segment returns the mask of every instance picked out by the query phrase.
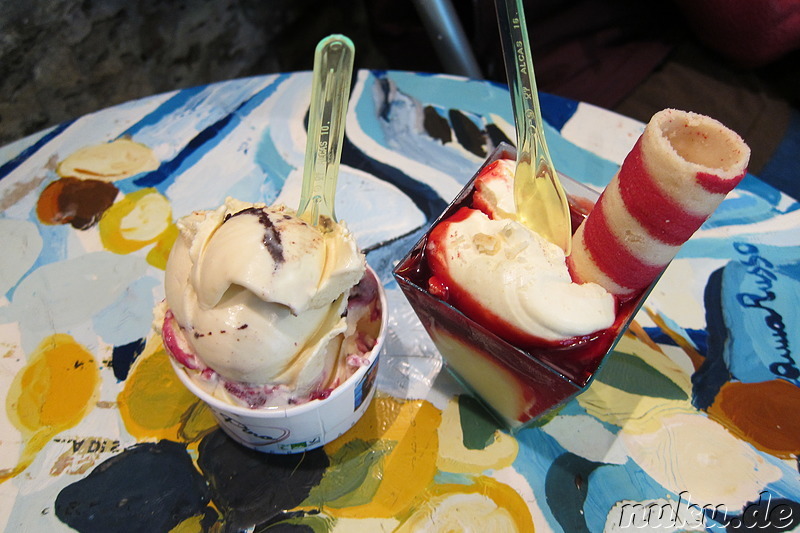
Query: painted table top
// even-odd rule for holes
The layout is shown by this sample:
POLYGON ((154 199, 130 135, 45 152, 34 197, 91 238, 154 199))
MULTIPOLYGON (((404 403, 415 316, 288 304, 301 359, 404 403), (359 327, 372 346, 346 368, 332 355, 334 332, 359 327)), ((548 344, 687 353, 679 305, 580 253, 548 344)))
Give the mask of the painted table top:
MULTIPOLYGON (((443 75, 360 71, 350 104, 336 211, 348 224, 388 289, 390 331, 380 365, 377 397, 358 426, 321 450, 279 458, 245 450, 222 435, 207 410, 178 383, 151 328, 152 308, 162 297, 164 259, 176 235, 174 220, 192 210, 218 206, 225 197, 297 205, 302 169, 310 73, 262 76, 163 94, 103 110, 0 148, 0 285, 0 381, 6 404, 0 415, 0 526, 9 531, 259 531, 280 523, 285 531, 432 531, 449 526, 467 531, 600 531, 647 525, 665 530, 732 528, 742 522, 791 529, 800 524, 800 370, 797 349, 800 333, 792 306, 800 299, 800 214, 799 203, 749 175, 682 250, 649 298, 630 330, 588 390, 556 413, 513 437, 497 428, 452 379, 389 272, 499 141, 514 137, 510 101, 505 87, 443 75)), ((643 128, 642 123, 590 106, 543 94, 542 105, 555 164, 564 174, 595 187, 605 186, 643 128)))

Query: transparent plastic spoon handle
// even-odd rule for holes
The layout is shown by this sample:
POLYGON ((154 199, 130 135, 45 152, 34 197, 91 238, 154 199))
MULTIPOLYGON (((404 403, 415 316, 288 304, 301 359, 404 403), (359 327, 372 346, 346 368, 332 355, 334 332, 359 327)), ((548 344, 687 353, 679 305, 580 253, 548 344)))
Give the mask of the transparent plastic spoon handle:
POLYGON ((301 198, 297 215, 313 225, 318 225, 321 217, 328 217, 335 221, 334 202, 344 134, 345 120, 349 98, 354 58, 354 46, 350 39, 342 35, 331 35, 320 41, 316 48, 312 80, 312 92, 308 123, 308 131, 301 198))
POLYGON ((518 217, 522 223, 565 250, 566 255, 570 253, 572 233, 568 202, 551 159, 545 139, 524 13, 521 0, 495 0, 509 86, 511 92, 517 135, 517 166, 515 174, 514 196, 518 217))

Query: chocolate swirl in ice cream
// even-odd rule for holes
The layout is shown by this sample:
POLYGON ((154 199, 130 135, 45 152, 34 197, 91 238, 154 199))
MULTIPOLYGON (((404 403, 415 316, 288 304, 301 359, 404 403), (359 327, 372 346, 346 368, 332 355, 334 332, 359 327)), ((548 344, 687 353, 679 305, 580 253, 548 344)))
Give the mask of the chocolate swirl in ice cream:
MULTIPOLYGON (((271 220, 267 211, 262 208, 251 207, 233 214, 226 215, 224 222, 226 222, 233 217, 243 215, 252 215, 256 216, 259 222, 264 228, 263 244, 272 257, 275 264, 284 262, 283 251, 283 247, 281 241, 280 232, 276 231, 275 227, 271 220)), ((285 218, 290 215, 284 215, 285 218)))

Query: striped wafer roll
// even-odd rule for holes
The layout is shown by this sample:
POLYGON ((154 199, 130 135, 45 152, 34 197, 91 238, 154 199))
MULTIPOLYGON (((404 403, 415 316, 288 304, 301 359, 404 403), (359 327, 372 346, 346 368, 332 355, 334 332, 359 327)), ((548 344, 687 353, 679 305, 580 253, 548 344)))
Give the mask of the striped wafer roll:
POLYGON ((738 135, 715 120, 702 115, 667 108, 655 114, 590 214, 573 235, 572 253, 568 259, 573 278, 579 282, 595 282, 621 298, 629 297, 649 285, 672 259, 680 248, 713 212, 725 197, 744 177, 751 150, 738 135))

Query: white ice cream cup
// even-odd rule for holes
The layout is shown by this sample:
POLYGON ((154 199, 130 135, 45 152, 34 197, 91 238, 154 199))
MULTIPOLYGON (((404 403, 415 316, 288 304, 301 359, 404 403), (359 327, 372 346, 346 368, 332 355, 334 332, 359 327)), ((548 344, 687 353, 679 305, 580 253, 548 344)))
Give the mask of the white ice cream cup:
POLYGON ((327 398, 314 400, 295 406, 255 409, 229 404, 205 392, 189 377, 182 366, 170 356, 170 361, 178 377, 185 386, 208 406, 223 431, 240 444, 257 451, 280 454, 298 453, 321 447, 342 435, 358 421, 367 409, 375 393, 375 379, 378 371, 379 355, 386 335, 388 310, 385 292, 380 279, 371 267, 367 266, 367 273, 376 279, 381 309, 381 324, 376 343, 367 356, 368 364, 362 366, 343 383, 334 389, 327 398))

